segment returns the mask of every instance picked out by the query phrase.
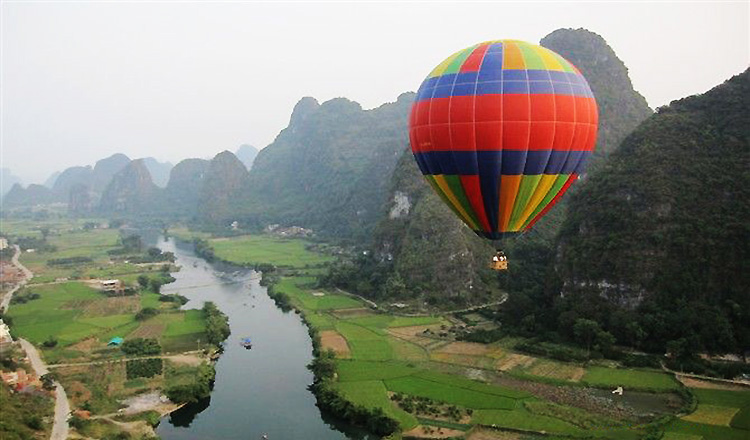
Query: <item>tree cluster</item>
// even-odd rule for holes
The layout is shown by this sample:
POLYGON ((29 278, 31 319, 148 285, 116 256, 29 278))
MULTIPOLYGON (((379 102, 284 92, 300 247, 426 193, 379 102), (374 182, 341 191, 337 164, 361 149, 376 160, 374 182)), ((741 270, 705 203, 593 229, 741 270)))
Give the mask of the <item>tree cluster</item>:
POLYGON ((161 347, 156 339, 150 338, 132 338, 124 341, 120 347, 123 352, 128 355, 156 355, 161 353, 161 347))
POLYGON ((162 359, 154 358, 156 359, 141 359, 131 360, 126 362, 126 375, 128 380, 143 377, 148 378, 162 374, 163 364, 162 359))
POLYGON ((231 334, 227 316, 219 310, 215 303, 208 301, 204 303, 203 310, 206 323, 206 332, 208 342, 216 346, 220 346, 223 342, 231 334))

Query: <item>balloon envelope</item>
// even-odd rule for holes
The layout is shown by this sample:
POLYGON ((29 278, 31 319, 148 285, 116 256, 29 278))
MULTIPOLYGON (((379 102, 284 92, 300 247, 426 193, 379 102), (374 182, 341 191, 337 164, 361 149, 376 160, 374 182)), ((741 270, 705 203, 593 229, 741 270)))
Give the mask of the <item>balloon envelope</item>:
POLYGON ((421 171, 433 188, 458 217, 480 236, 491 239, 501 239, 529 228, 546 213, 577 178, 595 147, 598 121, 597 105, 588 83, 576 67, 556 53, 543 47, 515 40, 499 40, 477 44, 453 54, 437 66, 422 83, 408 118, 411 148, 421 171))

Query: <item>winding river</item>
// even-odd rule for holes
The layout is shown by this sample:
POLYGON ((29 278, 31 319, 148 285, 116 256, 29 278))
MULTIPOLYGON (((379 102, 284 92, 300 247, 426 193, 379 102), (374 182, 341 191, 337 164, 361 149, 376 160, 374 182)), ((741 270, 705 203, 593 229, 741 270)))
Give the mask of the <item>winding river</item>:
POLYGON ((190 300, 183 308, 201 308, 204 301, 213 301, 228 316, 232 333, 225 344, 225 351, 217 361, 215 386, 210 398, 196 404, 186 406, 164 418, 157 429, 157 434, 164 439, 260 439, 266 434, 269 440, 284 439, 324 440, 349 439, 368 439, 367 434, 336 421, 321 412, 315 404, 315 398, 307 388, 314 378, 305 366, 312 360, 312 345, 306 328, 297 314, 281 312, 268 296, 265 288, 259 285, 260 274, 254 271, 227 265, 207 263, 192 252, 192 245, 159 238, 156 245, 164 251, 174 252, 181 270, 173 274, 177 281, 162 287, 162 293, 179 293, 190 300), (248 351, 238 343, 242 337, 252 337, 254 347, 248 351))

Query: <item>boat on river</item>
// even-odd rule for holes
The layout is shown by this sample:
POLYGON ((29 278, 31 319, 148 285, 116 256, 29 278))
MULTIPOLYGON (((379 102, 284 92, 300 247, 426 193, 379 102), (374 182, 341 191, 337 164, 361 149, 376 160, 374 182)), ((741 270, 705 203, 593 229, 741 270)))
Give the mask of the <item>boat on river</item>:
POLYGON ((242 338, 240 341, 240 345, 247 349, 251 349, 252 347, 252 343, 251 338, 247 337, 249 338, 242 338))

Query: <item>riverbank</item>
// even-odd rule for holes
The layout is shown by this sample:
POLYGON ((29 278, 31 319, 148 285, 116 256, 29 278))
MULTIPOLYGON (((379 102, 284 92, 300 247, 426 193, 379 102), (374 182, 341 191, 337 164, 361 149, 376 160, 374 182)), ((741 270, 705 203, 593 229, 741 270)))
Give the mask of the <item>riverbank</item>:
MULTIPOLYGON (((292 308, 302 315, 317 346, 314 370, 318 370, 317 384, 325 382, 326 399, 334 401, 341 395, 349 404, 372 411, 378 409, 398 423, 400 433, 409 431, 409 436, 441 437, 450 429, 460 431, 463 438, 474 438, 481 430, 483 438, 504 438, 500 431, 523 432, 532 438, 536 432, 561 436, 624 439, 646 438, 652 432, 679 432, 689 414, 675 417, 680 411, 693 412, 697 405, 689 403, 694 389, 684 387, 670 375, 658 370, 623 368, 611 362, 561 362, 517 352, 513 348, 519 341, 507 339, 491 344, 460 342, 455 339, 456 323, 439 317, 421 317, 434 322, 412 322, 406 317, 379 313, 354 298, 316 287, 315 277, 305 272, 305 268, 286 265, 272 273, 264 272, 264 283, 270 284, 269 293, 282 308, 292 308), (616 399, 610 391, 618 386, 625 386, 624 396, 616 399), (335 354, 331 357, 325 354, 328 348, 335 354)), ((259 257, 248 248, 242 259, 257 262, 259 257)), ((740 431, 727 425, 728 435, 745 435, 740 431)), ((216 257, 222 259, 233 257, 215 250, 216 257)), ((360 423, 367 424, 367 416, 361 416, 360 423)), ((353 413, 351 406, 338 404, 353 413)), ((698 395, 697 408, 703 403, 698 395)))

